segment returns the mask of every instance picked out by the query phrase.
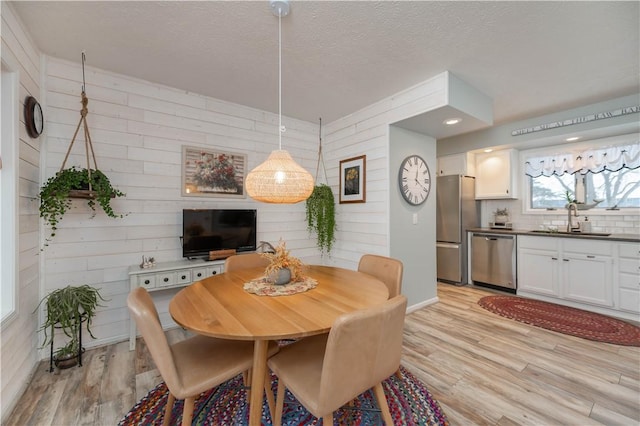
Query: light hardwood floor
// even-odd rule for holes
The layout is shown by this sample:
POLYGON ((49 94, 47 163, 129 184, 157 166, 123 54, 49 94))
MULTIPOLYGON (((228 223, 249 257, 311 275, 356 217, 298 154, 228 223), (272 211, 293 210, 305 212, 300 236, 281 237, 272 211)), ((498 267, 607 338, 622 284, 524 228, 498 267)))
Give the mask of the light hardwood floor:
MULTIPOLYGON (((544 330, 497 316, 479 307, 476 300, 490 292, 482 289, 439 284, 438 289, 439 302, 408 315, 406 320, 403 365, 424 382, 447 414, 452 425, 587 425, 591 424, 620 425, 640 425, 640 349, 593 342, 544 330)), ((25 394, 5 424, 10 425, 114 425, 145 394, 161 380, 143 343, 139 341, 136 352, 128 352, 128 342, 86 351, 83 366, 51 374, 46 371, 49 362, 41 363, 25 394)), ((168 331, 169 341, 178 341, 188 334, 180 329, 168 331)))

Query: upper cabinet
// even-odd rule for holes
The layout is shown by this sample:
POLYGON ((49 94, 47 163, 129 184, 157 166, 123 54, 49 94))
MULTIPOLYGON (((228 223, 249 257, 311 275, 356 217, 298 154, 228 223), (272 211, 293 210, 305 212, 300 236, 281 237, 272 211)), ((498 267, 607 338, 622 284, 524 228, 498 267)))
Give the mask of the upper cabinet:
POLYGON ((483 153, 479 153, 475 155, 475 168, 476 176, 475 187, 476 199, 515 199, 519 197, 517 192, 518 164, 518 152, 513 149, 483 153))
POLYGON ((437 174, 438 176, 451 175, 475 176, 475 155, 472 153, 461 153, 459 154, 455 154, 438 157, 437 161, 438 167, 437 174))

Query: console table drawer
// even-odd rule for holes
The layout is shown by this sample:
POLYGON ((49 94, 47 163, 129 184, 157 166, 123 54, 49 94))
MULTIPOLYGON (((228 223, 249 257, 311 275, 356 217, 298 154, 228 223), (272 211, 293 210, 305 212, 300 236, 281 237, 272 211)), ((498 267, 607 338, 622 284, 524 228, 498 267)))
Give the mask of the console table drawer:
POLYGON ((138 276, 138 286, 143 287, 147 289, 155 288, 156 284, 156 276, 151 274, 149 274, 142 276, 138 276))

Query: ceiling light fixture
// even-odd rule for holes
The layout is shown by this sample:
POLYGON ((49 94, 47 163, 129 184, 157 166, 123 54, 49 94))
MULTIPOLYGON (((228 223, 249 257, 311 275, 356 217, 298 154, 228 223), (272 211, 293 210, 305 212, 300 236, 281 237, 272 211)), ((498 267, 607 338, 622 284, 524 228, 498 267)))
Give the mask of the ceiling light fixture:
POLYGON ((575 137, 571 137, 564 139, 568 142, 575 141, 581 138, 578 136, 573 136, 575 137))
POLYGON ((459 123, 463 120, 459 118, 451 118, 446 120, 443 123, 446 125, 454 125, 459 123))
POLYGON ((292 204, 305 200, 311 195, 314 185, 314 180, 310 173, 295 162, 288 152, 282 149, 282 134, 286 129, 282 124, 282 54, 281 31, 281 18, 289 13, 290 6, 288 0, 270 0, 270 6, 273 13, 278 17, 279 65, 278 81, 279 87, 279 125, 278 129, 279 139, 279 149, 272 151, 267 159, 248 173, 245 183, 248 195, 258 201, 269 203, 292 204))
POLYGON ((488 149, 484 149, 483 152, 488 153, 492 152, 494 150, 490 148, 486 148, 488 149))

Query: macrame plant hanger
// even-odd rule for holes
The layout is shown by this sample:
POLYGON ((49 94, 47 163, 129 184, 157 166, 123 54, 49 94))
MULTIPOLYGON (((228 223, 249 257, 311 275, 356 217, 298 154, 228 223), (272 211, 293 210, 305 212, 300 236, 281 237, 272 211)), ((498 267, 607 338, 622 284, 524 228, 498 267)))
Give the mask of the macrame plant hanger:
POLYGON ((316 185, 318 185, 319 170, 320 164, 321 162, 322 164, 323 170, 324 172, 325 182, 328 186, 328 181, 326 169, 322 153, 322 119, 320 116, 319 121, 319 145, 318 158, 316 170, 315 179, 316 185))
POLYGON ((81 116, 70 144, 62 164, 60 171, 63 171, 80 128, 83 123, 84 125, 83 130, 84 128, 85 149, 89 187, 88 191, 84 190, 74 190, 70 191, 69 198, 94 198, 95 196, 92 189, 91 178, 92 170, 90 161, 91 157, 93 160, 94 170, 98 170, 96 159, 92 144, 88 125, 86 121, 88 100, 85 91, 85 53, 83 50, 82 55, 82 70, 83 80, 81 96, 82 108, 80 112, 81 116))

